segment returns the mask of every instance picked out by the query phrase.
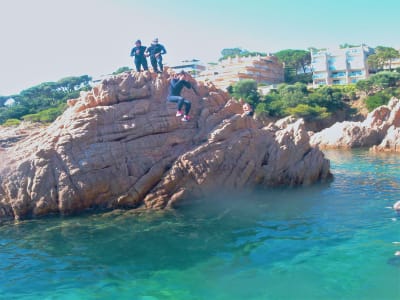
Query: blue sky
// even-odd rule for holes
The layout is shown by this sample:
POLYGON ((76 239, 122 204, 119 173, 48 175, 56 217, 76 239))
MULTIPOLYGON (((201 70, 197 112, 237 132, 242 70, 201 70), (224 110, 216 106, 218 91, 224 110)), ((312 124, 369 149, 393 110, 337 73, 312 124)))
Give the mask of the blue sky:
POLYGON ((371 46, 383 45, 400 48, 400 1, 394 0, 342 0, 331 1, 323 0, 206 0, 200 1, 178 0, 2 0, 0 20, 0 95, 10 95, 30 86, 46 81, 54 81, 67 76, 87 74, 93 76, 111 73, 121 66, 133 66, 129 54, 135 40, 140 37, 146 46, 156 36, 167 49, 166 63, 173 64, 185 59, 198 58, 206 62, 218 60, 221 49, 229 47, 242 47, 253 51, 274 52, 287 48, 304 49, 311 46, 318 47, 334 47, 344 43, 365 43, 371 46))

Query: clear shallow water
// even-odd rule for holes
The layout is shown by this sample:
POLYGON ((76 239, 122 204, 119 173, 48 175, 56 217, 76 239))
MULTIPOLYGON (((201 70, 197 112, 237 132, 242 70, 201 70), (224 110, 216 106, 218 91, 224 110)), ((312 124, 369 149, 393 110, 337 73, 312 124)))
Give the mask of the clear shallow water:
POLYGON ((187 206, 176 212, 152 213, 115 212, 66 218, 51 218, 0 225, 0 299, 135 299, 144 300, 169 299, 400 299, 400 258, 393 255, 400 247, 392 242, 400 242, 400 218, 388 207, 400 199, 400 158, 394 155, 371 155, 364 151, 348 152, 331 152, 326 153, 331 160, 335 179, 332 183, 304 188, 268 191, 245 192, 232 196, 215 197, 187 206))

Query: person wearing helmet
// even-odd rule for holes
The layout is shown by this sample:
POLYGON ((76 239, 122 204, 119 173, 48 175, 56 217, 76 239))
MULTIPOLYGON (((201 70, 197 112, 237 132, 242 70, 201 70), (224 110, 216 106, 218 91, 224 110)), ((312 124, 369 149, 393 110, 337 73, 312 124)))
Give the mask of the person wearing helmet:
POLYGON ((145 55, 146 47, 141 45, 141 40, 137 40, 135 43, 135 46, 131 51, 130 57, 134 57, 134 62, 136 67, 136 71, 139 72, 141 71, 141 66, 146 71, 148 70, 148 66, 147 59, 145 55))
POLYGON ((146 56, 150 56, 150 61, 152 65, 154 72, 158 73, 162 73, 163 71, 162 55, 167 54, 166 50, 164 46, 158 43, 158 38, 155 38, 152 42, 150 47, 147 48, 146 52, 146 56))

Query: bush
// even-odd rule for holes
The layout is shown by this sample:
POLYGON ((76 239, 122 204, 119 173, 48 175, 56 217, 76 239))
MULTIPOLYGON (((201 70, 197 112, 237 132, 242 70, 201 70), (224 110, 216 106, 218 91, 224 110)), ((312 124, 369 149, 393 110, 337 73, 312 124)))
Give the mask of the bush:
POLYGON ((25 121, 32 122, 40 122, 40 118, 39 114, 29 114, 24 116, 21 118, 25 121))
POLYGON ((254 80, 249 79, 247 80, 243 80, 236 83, 232 88, 232 94, 236 99, 240 99, 240 98, 244 99, 244 101, 249 103, 253 105, 254 108, 257 104, 259 100, 260 96, 259 97, 257 82, 254 80))
POLYGON ((315 106, 311 106, 306 104, 299 104, 295 107, 290 107, 285 110, 285 113, 289 115, 293 115, 299 118, 303 118, 306 120, 319 120, 324 119, 330 116, 330 113, 328 112, 326 107, 315 106))
POLYGON ((389 100, 390 100, 390 96, 382 92, 380 92, 366 98, 365 103, 367 108, 370 112, 376 108, 380 106, 388 104, 389 100))
POLYGON ((17 119, 8 119, 7 121, 2 124, 2 125, 7 127, 16 126, 20 125, 21 121, 17 119))
POLYGON ((46 109, 35 114, 30 114, 23 116, 23 120, 33 122, 50 123, 54 121, 57 117, 61 115, 66 108, 67 104, 62 104, 58 106, 58 107, 46 109))

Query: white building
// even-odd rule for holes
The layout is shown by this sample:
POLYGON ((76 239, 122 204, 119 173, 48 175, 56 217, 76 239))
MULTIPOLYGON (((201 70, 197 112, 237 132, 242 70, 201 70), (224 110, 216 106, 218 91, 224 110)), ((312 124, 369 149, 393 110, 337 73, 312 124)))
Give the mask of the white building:
POLYGON ((369 74, 367 62, 367 57, 373 53, 373 49, 365 45, 360 45, 362 46, 330 50, 328 49, 313 51, 311 51, 313 78, 313 86, 316 87, 322 85, 339 85, 355 83, 360 80, 368 78, 369 74))
POLYGON ((193 60, 185 60, 181 62, 181 63, 171 67, 175 72, 185 71, 186 72, 191 74, 194 78, 198 76, 200 72, 204 71, 206 68, 200 61, 196 59, 191 59, 193 60))
POLYGON ((214 83, 218 88, 225 89, 229 86, 233 85, 239 81, 249 79, 255 80, 257 83, 267 85, 275 84, 284 82, 284 75, 283 66, 274 55, 259 56, 239 57, 232 57, 225 59, 214 65, 210 65, 206 70, 200 74, 199 79, 204 81, 208 80, 214 83))

